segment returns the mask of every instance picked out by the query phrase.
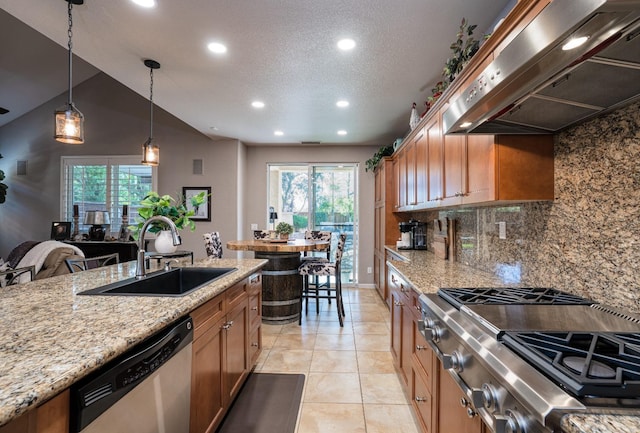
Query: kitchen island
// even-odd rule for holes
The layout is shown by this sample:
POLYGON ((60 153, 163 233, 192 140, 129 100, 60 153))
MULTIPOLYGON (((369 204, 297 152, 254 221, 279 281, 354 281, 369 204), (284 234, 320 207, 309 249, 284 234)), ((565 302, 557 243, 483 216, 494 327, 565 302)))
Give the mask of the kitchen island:
POLYGON ((145 339, 166 327, 249 276, 259 271, 266 264, 266 260, 248 259, 202 259, 193 266, 238 268, 238 269, 183 297, 133 296, 80 296, 79 292, 135 276, 135 261, 83 272, 55 277, 3 288, 0 294, 0 385, 0 427, 54 397, 79 380, 145 339))
MULTIPOLYGON (((395 281, 399 292, 407 292, 408 285, 412 288, 408 292, 420 294, 434 294, 440 288, 506 287, 526 286, 525 282, 515 284, 504 278, 466 266, 463 264, 440 259, 430 252, 414 250, 400 250, 391 246, 386 246, 387 258, 391 257, 395 259, 387 261, 391 273, 399 277, 401 282, 395 281), (402 280, 407 284, 402 285, 402 280)), ((586 414, 578 412, 564 415, 560 422, 563 433, 624 433, 640 431, 640 410, 631 409, 621 414, 586 414)), ((428 372, 437 375, 436 362, 434 360, 421 363, 417 367, 408 362, 406 367, 401 361, 399 367, 401 375, 403 368, 413 369, 415 378, 415 371, 433 361, 434 368, 428 372)), ((392 328, 395 315, 402 322, 403 313, 397 314, 395 309, 405 308, 402 297, 397 303, 395 297, 392 306, 392 328)), ((415 390, 414 407, 419 414, 421 411, 422 393, 427 391, 423 388, 415 390)), ((439 432, 448 431, 452 417, 447 417, 444 426, 440 426, 439 432)), ((450 407, 458 409, 457 400, 448 405, 440 415, 450 407)), ((423 352, 407 357, 409 359, 424 358, 423 352)), ((434 395, 433 404, 430 410, 438 411, 437 400, 434 395)), ((392 329, 392 354, 394 351, 394 333, 392 329)), ((457 419, 466 419, 467 412, 457 419)), ((397 335, 397 340, 402 340, 402 334, 397 335)), ((419 342, 412 347, 423 347, 419 342)), ((409 311, 414 307, 408 303, 409 311)), ((403 351, 400 345, 398 352, 403 351)), ((465 397, 460 390, 460 396, 465 397)), ((436 419, 437 415, 430 418, 436 419)), ((391 280, 390 285, 395 283, 391 280)), ((441 374, 445 371, 440 369, 441 374)))

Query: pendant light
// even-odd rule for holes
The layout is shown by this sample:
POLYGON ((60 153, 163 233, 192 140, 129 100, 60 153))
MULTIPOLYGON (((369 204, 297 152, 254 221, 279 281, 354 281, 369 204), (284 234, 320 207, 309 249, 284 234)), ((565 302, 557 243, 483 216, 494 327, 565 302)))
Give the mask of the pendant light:
POLYGON ((84 144, 84 117, 82 113, 76 109, 72 101, 72 24, 72 8, 73 4, 82 5, 85 0, 65 0, 68 4, 68 99, 68 103, 59 108, 55 112, 55 130, 54 139, 60 142, 70 144, 84 144))
POLYGON ((153 166, 157 166, 159 163, 159 147, 153 143, 153 69, 160 69, 160 64, 156 61, 148 59, 143 62, 150 70, 150 132, 149 137, 142 147, 142 164, 153 166))

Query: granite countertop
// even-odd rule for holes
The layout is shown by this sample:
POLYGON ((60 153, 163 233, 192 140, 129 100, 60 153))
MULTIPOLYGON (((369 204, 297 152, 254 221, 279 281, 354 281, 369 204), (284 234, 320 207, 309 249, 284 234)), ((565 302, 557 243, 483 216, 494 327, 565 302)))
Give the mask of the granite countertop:
POLYGON ((235 267, 237 270, 183 297, 119 296, 77 296, 81 291, 135 276, 135 261, 83 272, 44 279, 24 284, 2 288, 0 292, 0 420, 0 427, 32 408, 55 396, 75 382, 143 340, 184 316, 197 307, 263 267, 268 261, 252 259, 201 259, 193 264, 197 267, 235 267))
MULTIPOLYGON (((435 293, 439 287, 498 287, 515 286, 496 276, 456 262, 452 262, 437 258, 435 254, 422 250, 399 250, 393 246, 384 247, 404 260, 389 261, 390 265, 401 273, 418 293, 435 293)), ((619 433, 640 432, 640 412, 636 415, 567 414, 561 419, 561 427, 565 433, 619 433)))

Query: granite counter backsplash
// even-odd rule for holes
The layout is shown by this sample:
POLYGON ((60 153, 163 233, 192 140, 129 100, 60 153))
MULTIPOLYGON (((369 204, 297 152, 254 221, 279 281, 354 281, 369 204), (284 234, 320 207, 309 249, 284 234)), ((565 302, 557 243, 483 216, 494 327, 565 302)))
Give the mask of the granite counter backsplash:
POLYGON ((227 275, 184 297, 118 296, 78 296, 79 292, 130 277, 135 275, 135 261, 68 275, 59 276, 4 288, 0 292, 0 420, 0 427, 23 413, 53 397, 78 380, 146 338, 161 330, 205 302, 263 267, 267 260, 243 259, 204 259, 196 262, 194 266, 223 267, 236 267, 238 271, 227 275))
MULTIPOLYGON (((434 293, 441 287, 494 287, 523 286, 523 281, 514 281, 507 276, 477 269, 461 263, 438 259, 432 252, 412 250, 401 250, 387 245, 386 249, 403 258, 403 261, 394 261, 390 262, 418 292, 427 293, 434 293)), ((637 416, 633 415, 625 416, 589 414, 574 414, 566 415, 562 418, 561 425, 564 433, 621 433, 640 432, 640 411, 637 416)))

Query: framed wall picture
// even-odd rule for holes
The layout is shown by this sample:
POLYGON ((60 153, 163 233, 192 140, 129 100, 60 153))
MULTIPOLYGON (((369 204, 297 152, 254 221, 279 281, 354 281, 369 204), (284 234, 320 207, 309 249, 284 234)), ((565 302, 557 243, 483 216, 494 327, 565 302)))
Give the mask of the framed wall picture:
POLYGON ((189 218, 195 221, 211 221, 211 187, 183 187, 183 196, 187 210, 194 210, 194 216, 189 218), (191 203, 191 198, 201 192, 205 192, 205 202, 201 205, 194 208, 191 203))
POLYGON ((63 240, 70 239, 71 233, 71 222, 57 222, 53 221, 51 229, 51 234, 50 238, 54 240, 63 240))

